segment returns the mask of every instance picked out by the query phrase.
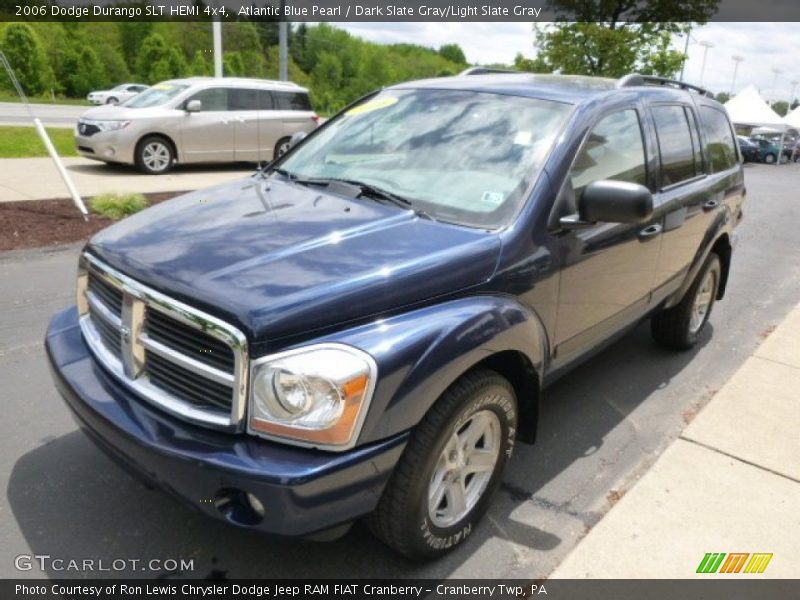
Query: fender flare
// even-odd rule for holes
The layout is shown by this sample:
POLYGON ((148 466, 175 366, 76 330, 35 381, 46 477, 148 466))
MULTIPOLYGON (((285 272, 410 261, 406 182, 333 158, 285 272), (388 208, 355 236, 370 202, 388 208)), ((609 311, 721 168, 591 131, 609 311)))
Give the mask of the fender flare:
POLYGON ((533 311, 510 296, 487 294, 453 300, 390 317, 332 335, 320 341, 334 341, 351 345, 369 353, 378 364, 378 382, 358 442, 363 443, 379 440, 410 429, 417 425, 442 393, 457 379, 480 363, 504 353, 513 353, 523 359, 536 381, 535 398, 519 398, 521 413, 535 420, 544 367, 548 359, 548 337, 541 320, 533 311))

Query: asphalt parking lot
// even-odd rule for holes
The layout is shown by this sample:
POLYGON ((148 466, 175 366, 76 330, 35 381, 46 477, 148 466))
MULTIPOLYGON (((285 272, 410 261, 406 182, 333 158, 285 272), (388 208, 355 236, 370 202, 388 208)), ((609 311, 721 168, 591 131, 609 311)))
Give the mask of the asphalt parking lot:
MULTIPOLYGON (((536 446, 519 445, 490 513, 466 545, 438 562, 420 565, 401 559, 371 537, 360 524, 341 540, 327 544, 266 538, 207 520, 160 492, 146 490, 98 451, 76 428, 52 386, 42 350, 42 338, 50 313, 72 302, 77 247, 0 254, 0 369, 5 417, 0 438, 0 477, 6 493, 0 506, 0 577, 41 577, 39 569, 16 572, 13 558, 21 554, 45 554, 60 558, 130 559, 173 558, 194 559, 194 570, 169 574, 175 577, 219 578, 298 577, 515 577, 532 579, 547 576, 623 492, 638 478, 771 330, 800 299, 800 201, 800 166, 746 166, 748 195, 726 299, 716 305, 703 341, 691 352, 676 355, 653 345, 645 324, 547 389, 536 446)), ((48 577, 151 575, 134 571, 89 573, 46 571, 48 577)))

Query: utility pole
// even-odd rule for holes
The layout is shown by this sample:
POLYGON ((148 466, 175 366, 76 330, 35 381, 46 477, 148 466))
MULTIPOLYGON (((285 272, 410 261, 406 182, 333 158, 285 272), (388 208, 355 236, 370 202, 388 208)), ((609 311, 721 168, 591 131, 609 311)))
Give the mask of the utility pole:
POLYGON ((688 48, 691 36, 691 26, 687 31, 686 35, 685 44, 682 62, 681 67, 680 77, 680 81, 683 82, 684 78, 685 65, 688 57, 688 48))
POLYGON ((702 63, 701 68, 700 81, 699 85, 702 86, 704 81, 704 76, 708 51, 710 48, 715 47, 713 43, 706 41, 700 41, 699 44, 704 47, 702 63))
POLYGON ((741 56, 737 55, 733 55, 732 58, 734 60, 735 64, 732 81, 730 92, 730 96, 733 97, 735 93, 736 81, 738 72, 739 64, 745 59, 741 56))
POLYGON ((279 80, 284 81, 288 81, 288 24, 285 17, 285 1, 281 0, 281 19, 279 22, 279 80))
POLYGON ((795 97, 794 96, 797 85, 800 84, 800 81, 796 80, 792 80, 790 83, 792 84, 792 90, 790 94, 787 113, 792 110, 792 105, 794 101, 795 97))
POLYGON ((218 78, 223 77, 223 62, 222 39, 221 23, 218 16, 213 18, 212 25, 213 39, 214 61, 214 76, 218 78))

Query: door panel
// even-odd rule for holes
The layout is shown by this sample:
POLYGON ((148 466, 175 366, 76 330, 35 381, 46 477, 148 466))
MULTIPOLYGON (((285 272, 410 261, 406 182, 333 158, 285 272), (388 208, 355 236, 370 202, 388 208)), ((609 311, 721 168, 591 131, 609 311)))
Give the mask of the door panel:
POLYGON ((259 131, 260 116, 259 107, 259 90, 242 88, 232 88, 227 91, 230 114, 235 130, 235 146, 234 157, 235 161, 259 162, 264 154, 260 146, 259 131))
POLYGON ((197 100, 202 101, 202 110, 198 112, 185 112, 180 128, 181 150, 181 162, 229 162, 234 160, 235 125, 227 106, 227 90, 222 88, 211 88, 199 92, 186 101, 197 100))
MULTIPOLYGON (((561 237, 561 257, 562 267, 555 338, 556 352, 560 361, 579 351, 596 337, 609 335, 609 331, 620 327, 633 318, 632 314, 648 302, 660 249, 662 223, 658 217, 640 224, 598 223, 587 229, 569 232, 561 237)), ((581 193, 590 182, 608 179, 646 184, 647 180, 644 141, 638 112, 632 108, 613 113, 602 118, 587 137, 581 150, 577 155, 560 195, 575 196, 567 201, 579 206, 581 193)))

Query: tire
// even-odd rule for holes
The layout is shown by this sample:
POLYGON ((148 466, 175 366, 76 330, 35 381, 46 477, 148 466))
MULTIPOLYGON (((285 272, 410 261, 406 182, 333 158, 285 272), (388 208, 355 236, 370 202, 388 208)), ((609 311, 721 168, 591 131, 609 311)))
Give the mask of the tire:
POLYGON ((172 145, 168 140, 160 136, 147 136, 139 142, 136 149, 135 158, 137 168, 144 173, 154 175, 158 175, 166 173, 170 171, 174 165, 175 155, 172 145))
POLYGON ((120 102, 119 101, 116 97, 111 97, 107 99, 106 104, 111 105, 116 105, 120 102))
POLYGON ((655 340, 661 345, 669 349, 681 351, 690 349, 696 344, 709 318, 718 292, 721 275, 721 265, 718 255, 711 253, 679 304, 654 315, 651 320, 651 333, 655 340), (705 308, 701 310, 703 304, 705 308))
POLYGON ((774 163, 776 158, 774 154, 772 153, 767 153, 764 158, 764 162, 767 164, 772 164, 774 163))
POLYGON ((279 140, 276 144, 274 149, 273 160, 280 158, 284 154, 290 149, 289 145, 291 140, 289 137, 284 137, 279 140))
POLYGON ((427 559, 444 555, 466 541, 487 509, 492 495, 500 482, 504 468, 513 451, 517 422, 517 400, 510 382, 493 371, 480 369, 461 377, 440 397, 413 432, 406 448, 383 493, 376 510, 369 518, 369 525, 374 534, 399 553, 413 559, 427 559), (482 458, 483 470, 471 473, 460 472, 469 470, 470 456, 482 458), (429 494, 435 491, 439 499, 429 501, 429 494), (457 505, 456 496, 463 498, 464 502, 457 505), (473 451, 464 453, 464 444, 473 451))

